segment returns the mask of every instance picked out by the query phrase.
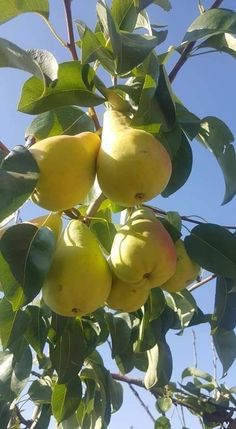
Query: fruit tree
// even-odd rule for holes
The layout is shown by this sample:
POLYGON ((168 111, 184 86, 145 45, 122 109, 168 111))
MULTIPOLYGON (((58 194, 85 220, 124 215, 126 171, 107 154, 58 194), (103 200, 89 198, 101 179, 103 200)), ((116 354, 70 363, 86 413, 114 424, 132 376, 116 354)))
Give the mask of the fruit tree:
MULTIPOLYGON (((225 192, 222 205, 232 207, 236 191, 236 158, 233 135, 226 122, 210 113, 200 117, 192 111, 173 85, 192 57, 217 52, 236 58, 236 11, 229 8, 227 0, 195 1, 195 19, 182 29, 182 41, 169 41, 167 26, 157 22, 156 9, 166 19, 183 6, 174 0, 101 0, 94 1, 0 0, 0 25, 24 15, 25 22, 36 13, 55 43, 59 45, 64 56, 62 62, 49 50, 20 46, 11 40, 0 38, 0 67, 17 69, 29 73, 20 92, 17 109, 28 122, 24 137, 18 136, 17 144, 0 141, 0 429, 46 429, 56 424, 61 429, 105 429, 113 425, 113 413, 119 414, 126 401, 127 385, 155 429, 178 429, 172 410, 179 410, 182 429, 191 427, 232 429, 236 427, 236 387, 224 380, 236 357, 236 223, 232 226, 227 218, 221 223, 201 218, 201 201, 198 212, 191 216, 183 215, 178 198, 182 189, 188 186, 194 170, 201 176, 201 167, 193 156, 198 145, 214 157, 224 180, 225 192), (196 330, 207 326, 214 354, 213 375, 197 366, 196 330), (194 366, 186 350, 180 352, 189 358, 189 366, 182 368, 181 380, 175 379, 177 363, 175 344, 181 341, 181 334, 190 330, 193 334, 194 366), (50 17, 57 3, 64 8, 63 22, 67 29, 67 36, 60 35, 61 26, 50 17), (206 299, 211 309, 207 311, 195 291, 212 284, 206 299), (87 12, 88 22, 84 20, 79 8, 87 12), (92 24, 89 15, 91 11, 97 17, 92 24), (217 377, 217 364, 224 376, 217 377)), ((188 200, 194 199, 195 188, 189 187, 188 200)), ((185 84, 191 85, 191 75, 185 84)), ((210 182, 211 171, 206 169, 210 182)))

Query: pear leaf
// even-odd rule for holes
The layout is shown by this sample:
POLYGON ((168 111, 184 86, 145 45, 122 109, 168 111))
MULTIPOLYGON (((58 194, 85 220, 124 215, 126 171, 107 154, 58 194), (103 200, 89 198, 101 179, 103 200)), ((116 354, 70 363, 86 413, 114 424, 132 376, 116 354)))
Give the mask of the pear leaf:
POLYGON ((20 2, 17 0, 12 0, 6 3, 6 0, 0 0, 0 25, 10 20, 23 13, 35 12, 41 15, 48 20, 49 14, 49 4, 48 0, 24 0, 20 2))

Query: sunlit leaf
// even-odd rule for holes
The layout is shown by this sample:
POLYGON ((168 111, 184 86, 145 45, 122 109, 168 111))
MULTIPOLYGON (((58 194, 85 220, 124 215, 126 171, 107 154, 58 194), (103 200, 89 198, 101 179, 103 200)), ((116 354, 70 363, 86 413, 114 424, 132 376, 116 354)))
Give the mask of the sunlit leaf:
POLYGON ((82 389, 81 382, 79 377, 74 377, 70 382, 66 384, 62 384, 56 383, 53 389, 52 400, 52 408, 53 414, 58 423, 68 418, 75 412, 78 407, 81 400, 82 394, 82 389))
POLYGON ((226 53, 230 55, 235 59, 236 59, 236 37, 228 33, 224 33, 222 34, 218 34, 210 37, 205 40, 205 41, 198 45, 198 51, 199 49, 208 48, 212 48, 216 50, 217 51, 226 53))
POLYGON ((49 5, 48 0, 23 0, 20 2, 17 0, 12 0, 6 3, 6 1, 4 0, 0 0, 0 24, 1 24, 23 13, 31 12, 35 12, 42 15, 43 17, 48 18, 49 14, 49 5))
POLYGON ((5 349, 11 344, 19 339, 19 337, 23 335, 26 331, 28 323, 30 323, 30 316, 21 310, 13 312, 11 305, 4 297, 0 303, 0 336, 3 348, 5 349))
POLYGON ((129 31, 133 31, 135 27, 136 21, 137 23, 138 13, 137 8, 135 8, 133 0, 113 0, 112 2, 111 9, 111 13, 115 22, 120 30, 129 31))

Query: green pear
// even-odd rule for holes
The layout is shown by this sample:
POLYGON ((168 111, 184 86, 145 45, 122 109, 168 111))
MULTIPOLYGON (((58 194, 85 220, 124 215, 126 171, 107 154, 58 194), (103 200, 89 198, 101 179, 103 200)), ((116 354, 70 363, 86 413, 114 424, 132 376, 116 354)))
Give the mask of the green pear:
POLYGON ((200 267, 197 263, 192 260, 187 253, 183 240, 178 239, 175 245, 177 256, 177 263, 176 270, 173 276, 165 283, 161 287, 165 290, 169 292, 178 292, 184 289, 195 280, 198 276, 200 272, 200 267))
POLYGON ((151 211, 143 210, 136 210, 116 234, 112 246, 110 258, 112 269, 117 277, 125 282, 143 284, 143 282, 150 288, 160 286, 170 278, 175 273, 177 256, 174 244, 169 234, 161 223, 151 211))
POLYGON ((102 143, 98 154, 97 165, 97 174, 98 182, 102 190, 106 197, 123 206, 133 206, 138 205, 153 198, 164 190, 168 183, 172 172, 172 166, 170 158, 166 150, 160 142, 151 134, 143 130, 135 129, 130 126, 130 120, 121 113, 114 110, 107 110, 104 115, 102 138, 102 143))
POLYGON ((45 280, 42 290, 42 295, 45 302, 55 313, 65 316, 72 317, 85 315, 94 311, 99 307, 103 306, 110 292, 111 284, 111 271, 95 237, 91 231, 84 223, 79 220, 72 220, 68 225, 59 240, 57 246, 50 270, 45 280))

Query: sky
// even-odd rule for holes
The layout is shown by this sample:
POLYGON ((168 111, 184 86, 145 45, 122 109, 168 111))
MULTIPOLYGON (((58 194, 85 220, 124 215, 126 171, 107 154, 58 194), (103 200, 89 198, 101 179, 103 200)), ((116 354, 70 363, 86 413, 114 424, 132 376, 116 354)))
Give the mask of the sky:
MULTIPOLYGON (((235 107, 236 91, 235 74, 236 64, 234 59, 226 54, 218 54, 214 53, 195 57, 188 60, 177 76, 173 84, 173 90, 190 111, 202 118, 208 115, 222 118, 236 137, 236 111, 235 107)), ((225 206, 221 206, 224 194, 224 183, 222 174, 213 155, 193 140, 192 147, 194 156, 193 169, 188 182, 172 196, 167 199, 159 197, 151 202, 165 210, 173 210, 185 215, 197 215, 211 222, 223 225, 236 224, 236 198, 225 206)), ((16 108, 22 84, 30 76, 22 71, 8 69, 0 69, 0 139, 9 149, 18 144, 24 144, 24 132, 34 117, 17 112, 16 108)), ((55 40, 43 21, 39 16, 32 14, 25 14, 1 26, 0 36, 13 42, 24 49, 37 48, 50 50, 59 62, 71 60, 70 53, 55 40)), ((168 13, 156 6, 149 6, 148 11, 152 24, 167 25, 169 32, 166 42, 158 48, 160 53, 171 45, 179 46, 187 28, 199 13, 197 0, 172 0, 172 11, 168 13)), ((124 405, 120 411, 113 416, 110 427, 114 429, 151 429, 153 425, 150 418, 130 390, 126 387, 124 405)), ((193 335, 190 329, 181 336, 176 336, 175 331, 168 334, 167 338, 172 350, 174 362, 173 380, 179 380, 183 369, 194 364, 193 335)), ((213 372, 213 358, 209 326, 205 324, 195 328, 197 349, 198 367, 205 371, 213 372)), ((73 18, 84 20, 89 26, 94 27, 96 0, 73 0, 73 18)), ((214 300, 214 283, 212 282, 195 291, 194 296, 203 312, 212 312, 214 300)), ((51 0, 51 21, 62 37, 66 40, 66 31, 62 4, 61 0, 51 0)), ((21 213, 24 220, 31 218, 41 211, 35 206, 26 204, 21 213)), ((157 416, 153 400, 148 392, 138 391, 155 416, 157 416)), ((174 411, 173 420, 173 429, 182 429, 181 415, 174 411)), ((201 426, 196 420, 186 414, 186 426, 197 429, 201 426)), ((227 385, 233 385, 235 366, 228 372, 227 385)), ((223 7, 235 10, 235 0, 224 0, 223 7)), ((169 72, 179 56, 176 52, 166 66, 169 72)), ((108 357, 110 351, 104 350, 104 356, 109 365, 113 365, 108 357)), ((218 377, 222 376, 222 369, 219 363, 217 369, 218 377)), ((208 8, 213 2, 206 0, 201 2, 208 8)))

